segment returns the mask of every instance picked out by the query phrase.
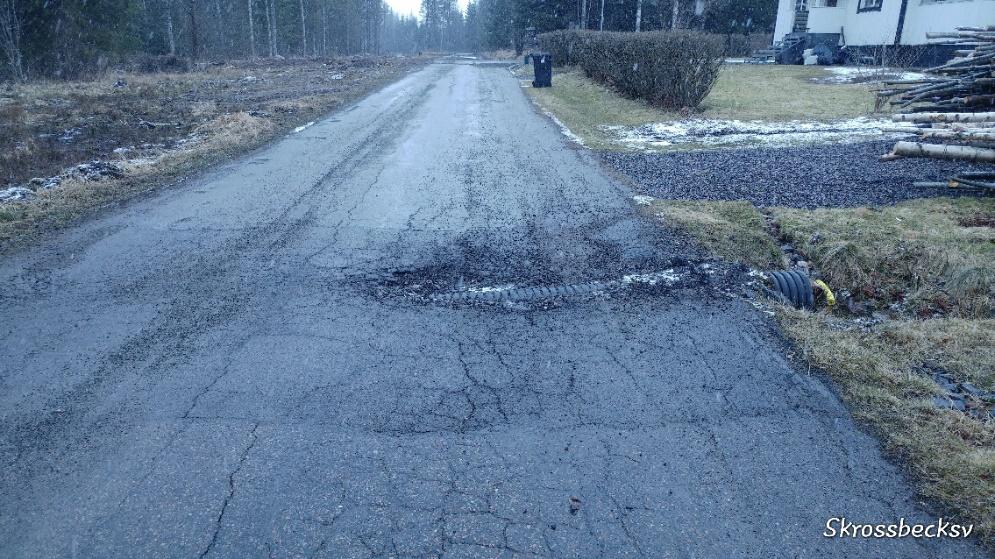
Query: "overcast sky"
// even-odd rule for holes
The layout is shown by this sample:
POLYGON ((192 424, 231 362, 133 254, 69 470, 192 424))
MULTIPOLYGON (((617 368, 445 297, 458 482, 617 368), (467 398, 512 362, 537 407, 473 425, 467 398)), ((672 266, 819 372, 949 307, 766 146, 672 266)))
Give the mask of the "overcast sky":
MULTIPOLYGON (((419 13, 421 4, 421 0, 385 0, 395 13, 406 15, 412 15, 417 16, 419 13)), ((465 11, 468 0, 456 0, 461 10, 465 11)))

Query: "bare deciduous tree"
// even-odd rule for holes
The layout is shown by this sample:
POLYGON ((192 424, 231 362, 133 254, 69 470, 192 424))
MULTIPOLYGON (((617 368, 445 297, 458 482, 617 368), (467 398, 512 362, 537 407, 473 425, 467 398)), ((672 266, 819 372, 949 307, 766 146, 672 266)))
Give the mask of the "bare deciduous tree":
POLYGON ((24 81, 25 77, 23 61, 23 54, 21 48, 21 23, 16 10, 15 0, 0 0, 0 46, 3 50, 12 76, 15 80, 24 81))

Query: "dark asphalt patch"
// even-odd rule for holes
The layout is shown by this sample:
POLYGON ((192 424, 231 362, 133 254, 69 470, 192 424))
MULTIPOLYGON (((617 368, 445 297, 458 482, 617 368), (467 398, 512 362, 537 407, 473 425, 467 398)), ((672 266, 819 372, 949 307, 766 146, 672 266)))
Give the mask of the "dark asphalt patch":
POLYGON ((418 303, 453 307, 476 306, 517 310, 547 310, 569 304, 579 304, 600 300, 632 300, 642 298, 673 296, 704 298, 716 295, 755 296, 750 283, 749 271, 745 266, 711 261, 690 261, 683 259, 675 259, 662 269, 624 273, 613 278, 565 283, 545 283, 521 278, 512 274, 503 280, 447 265, 435 265, 420 269, 402 270, 391 273, 384 279, 373 282, 371 293, 378 299, 401 299, 418 303))

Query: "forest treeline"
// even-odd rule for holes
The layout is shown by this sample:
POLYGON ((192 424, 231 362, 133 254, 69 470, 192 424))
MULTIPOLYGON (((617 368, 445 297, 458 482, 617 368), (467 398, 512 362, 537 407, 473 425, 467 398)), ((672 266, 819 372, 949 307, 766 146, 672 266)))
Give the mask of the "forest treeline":
POLYGON ((676 28, 695 28, 728 35, 768 32, 773 23, 777 0, 472 0, 463 12, 454 0, 422 0, 420 18, 394 13, 383 0, 0 0, 0 79, 19 80, 42 77, 71 79, 95 74, 114 64, 144 56, 169 56, 198 61, 215 61, 253 57, 327 56, 363 53, 412 53, 422 51, 471 51, 511 49, 521 52, 533 34, 560 29, 577 28, 630 31, 676 28))

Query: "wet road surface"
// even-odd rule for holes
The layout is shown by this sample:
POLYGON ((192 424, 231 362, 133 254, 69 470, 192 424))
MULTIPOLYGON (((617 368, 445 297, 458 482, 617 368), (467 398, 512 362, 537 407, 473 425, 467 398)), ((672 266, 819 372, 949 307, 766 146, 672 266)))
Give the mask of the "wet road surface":
POLYGON ((437 63, 298 133, 159 195, 110 212, 0 263, 0 352, 0 555, 7 557, 387 557, 414 556, 487 557, 920 557, 981 556, 972 544, 947 541, 830 540, 821 536, 828 517, 844 516, 859 522, 929 522, 908 484, 819 379, 791 365, 772 325, 746 302, 724 294, 728 282, 685 245, 636 213, 629 194, 531 107, 518 82, 501 66, 437 63), (512 287, 515 299, 488 304, 512 287))

